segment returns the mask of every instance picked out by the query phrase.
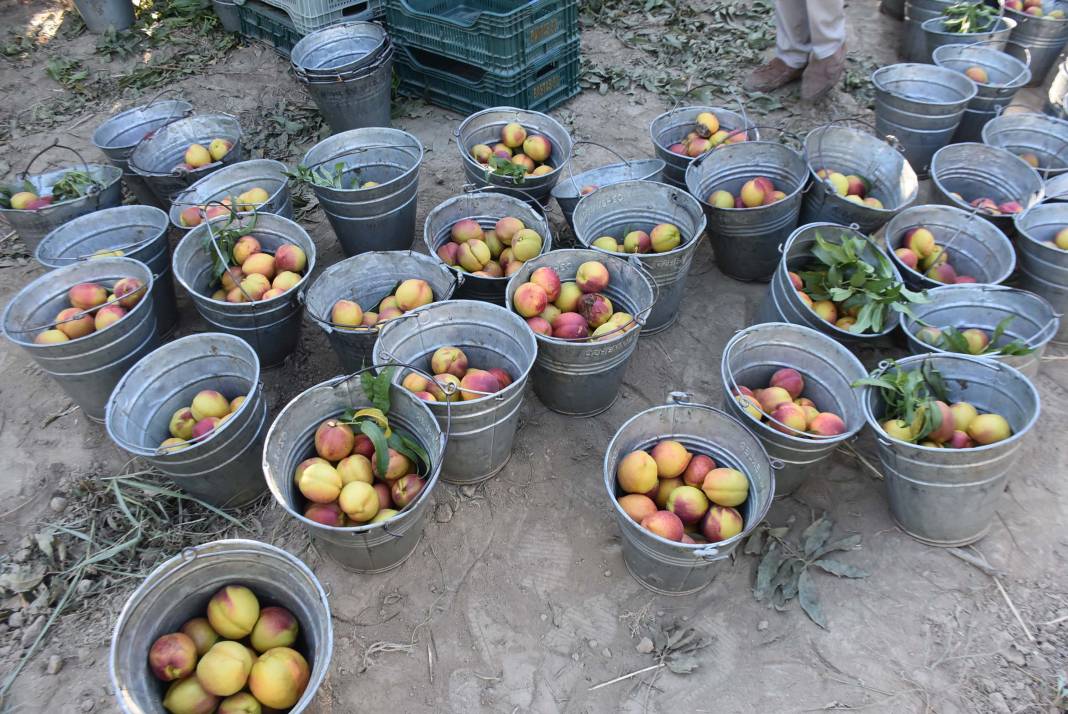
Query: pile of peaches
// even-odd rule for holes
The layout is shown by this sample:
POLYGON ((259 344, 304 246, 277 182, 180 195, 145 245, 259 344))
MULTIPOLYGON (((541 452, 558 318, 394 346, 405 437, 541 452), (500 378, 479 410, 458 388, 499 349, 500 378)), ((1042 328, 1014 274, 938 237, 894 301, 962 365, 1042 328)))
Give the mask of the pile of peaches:
POLYGON ((180 408, 172 415, 168 427, 171 436, 161 443, 159 449, 166 453, 175 452, 207 437, 218 427, 236 413, 247 397, 242 395, 229 400, 217 390, 202 390, 197 393, 189 406, 180 408))
POLYGON ((495 173, 506 175, 513 175, 521 171, 523 175, 528 177, 545 175, 553 171, 554 167, 548 163, 552 153, 553 145, 546 136, 531 133, 519 123, 511 122, 502 127, 500 134, 500 141, 492 146, 485 144, 476 144, 469 149, 470 155, 479 163, 487 166, 495 173), (518 168, 511 171, 506 170, 506 163, 518 168))
POLYGON ((675 154, 695 158, 722 144, 740 143, 747 141, 747 131, 738 130, 732 131, 722 127, 717 116, 711 112, 703 112, 697 115, 694 129, 685 136, 682 141, 673 144, 668 147, 669 151, 675 154))
POLYGON ((840 435, 846 431, 846 425, 840 416, 831 412, 821 412, 812 400, 803 396, 805 381, 800 372, 792 368, 781 368, 774 372, 767 387, 755 389, 740 385, 734 393, 734 398, 748 416, 757 421, 765 421, 772 428, 792 436, 830 437, 840 435))
POLYGON ((145 292, 143 283, 135 278, 120 278, 110 289, 98 283, 81 283, 69 288, 67 295, 70 307, 63 309, 56 315, 53 325, 35 336, 34 342, 41 345, 61 343, 80 338, 104 329, 120 320, 141 300, 145 292))
POLYGON ((408 279, 400 282, 393 294, 382 299, 377 307, 377 311, 364 311, 356 300, 340 299, 332 307, 330 321, 335 328, 351 331, 363 328, 372 328, 402 315, 413 309, 434 302, 433 290, 427 281, 420 279, 408 279))
POLYGON ((482 369, 471 367, 467 356, 459 347, 446 346, 436 349, 430 360, 430 370, 433 375, 432 381, 418 372, 409 372, 402 381, 402 386, 424 401, 437 402, 478 399, 500 391, 510 385, 513 381, 508 372, 501 368, 482 369))
POLYGON ((231 252, 232 266, 227 268, 220 276, 220 287, 212 293, 211 299, 233 303, 253 302, 272 299, 280 296, 300 283, 307 265, 306 254, 298 245, 286 243, 278 247, 273 255, 263 250, 259 240, 247 234, 236 241, 231 252))
POLYGON ((630 313, 615 310, 611 301, 602 291, 609 287, 610 273, 604 264, 598 261, 588 261, 578 266, 574 282, 564 282, 553 268, 544 266, 533 271, 528 282, 522 284, 515 290, 512 301, 515 311, 524 318, 536 334, 567 340, 610 339, 638 326, 630 313))
POLYGON ((460 271, 487 278, 498 278, 512 275, 527 261, 541 254, 544 239, 537 231, 526 227, 520 219, 510 216, 506 216, 497 221, 493 228, 486 230, 473 218, 463 219, 452 225, 450 232, 450 240, 437 249, 436 254, 446 264, 460 271))

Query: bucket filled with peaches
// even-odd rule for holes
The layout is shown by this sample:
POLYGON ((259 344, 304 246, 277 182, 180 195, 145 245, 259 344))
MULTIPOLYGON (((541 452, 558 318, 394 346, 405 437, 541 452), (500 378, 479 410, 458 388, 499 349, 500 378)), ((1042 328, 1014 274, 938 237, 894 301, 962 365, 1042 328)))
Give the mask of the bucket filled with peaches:
POLYGON ((719 409, 689 402, 686 393, 671 393, 667 405, 644 410, 627 421, 609 443, 604 462, 604 483, 622 534, 623 560, 629 572, 644 586, 662 595, 691 595, 710 584, 718 572, 717 563, 727 557, 765 517, 775 494, 774 468, 760 441, 739 421, 719 409))

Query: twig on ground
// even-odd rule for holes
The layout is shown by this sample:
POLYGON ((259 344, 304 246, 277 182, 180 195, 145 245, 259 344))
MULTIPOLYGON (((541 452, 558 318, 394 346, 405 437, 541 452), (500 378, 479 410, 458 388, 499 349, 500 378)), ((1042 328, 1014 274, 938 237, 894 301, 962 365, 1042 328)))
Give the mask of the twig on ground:
POLYGON ((884 475, 864 456, 850 444, 846 443, 836 450, 847 455, 854 457, 858 462, 872 473, 873 477, 879 480, 884 480, 884 475))
POLYGON ((657 670, 667 665, 663 663, 658 663, 629 673, 608 681, 590 687, 587 691, 593 691, 614 684, 650 671, 657 670))

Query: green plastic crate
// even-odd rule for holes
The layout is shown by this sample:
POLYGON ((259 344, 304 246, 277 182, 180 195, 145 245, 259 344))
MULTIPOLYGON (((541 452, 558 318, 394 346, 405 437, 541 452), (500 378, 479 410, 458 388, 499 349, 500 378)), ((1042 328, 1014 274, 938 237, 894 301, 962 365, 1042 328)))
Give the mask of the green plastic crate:
POLYGON ((555 54, 531 66, 504 75, 488 72, 477 67, 408 47, 396 47, 394 68, 399 80, 398 91, 406 95, 419 97, 431 103, 465 114, 496 106, 510 106, 539 111, 547 111, 558 106, 579 93, 580 49, 577 40, 555 54))
POLYGON ((236 5, 239 15, 241 34, 250 38, 260 40, 272 46, 281 54, 288 58, 292 47, 308 32, 342 22, 361 20, 371 20, 373 11, 368 9, 368 3, 364 1, 349 5, 349 9, 333 10, 322 16, 310 18, 299 18, 297 22, 287 11, 258 0, 247 0, 243 3, 236 5), (306 25, 309 29, 301 30, 306 25))
POLYGON ((579 38, 578 0, 464 0, 457 2, 446 0, 387 0, 386 14, 391 36, 397 44, 412 47, 499 72, 518 70, 552 56, 579 38))

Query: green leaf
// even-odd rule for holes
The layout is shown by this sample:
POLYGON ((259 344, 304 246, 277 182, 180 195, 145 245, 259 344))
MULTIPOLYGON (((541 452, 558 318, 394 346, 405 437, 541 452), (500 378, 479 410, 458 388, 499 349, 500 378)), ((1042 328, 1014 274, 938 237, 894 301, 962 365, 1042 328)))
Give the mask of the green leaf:
POLYGON ((769 598, 772 593, 771 584, 780 567, 784 561, 784 554, 777 543, 773 543, 759 564, 754 589, 754 595, 757 601, 763 601, 769 598))
POLYGON ((385 414, 388 415, 391 405, 390 395, 392 378, 396 371, 397 367, 393 366, 385 367, 375 378, 372 393, 372 401, 373 405, 385 414))
POLYGON ((426 472, 429 472, 430 464, 429 456, 425 449, 415 440, 394 430, 391 434, 388 440, 389 445, 397 451, 403 454, 415 463, 422 464, 426 472))
POLYGON ((852 565, 828 558, 823 558, 812 562, 812 564, 829 573, 838 577, 851 578, 862 578, 867 577, 869 573, 852 565))
POLYGON ((830 536, 833 524, 826 516, 822 516, 808 526, 802 534, 801 539, 802 545, 805 555, 811 557, 825 545, 830 536))
POLYGON ((389 464, 388 443, 383 431, 375 422, 369 419, 366 419, 360 422, 360 431, 371 440, 374 446, 377 470, 379 474, 387 474, 389 464))
MULTIPOLYGON (((375 376, 371 370, 366 370, 361 374, 360 381, 362 390, 366 399, 373 403, 374 399, 374 392, 375 376)), ((354 415, 349 420, 353 418, 356 410, 352 410, 354 415)))
POLYGON ((826 620, 818 600, 818 596, 815 587, 808 569, 804 569, 801 573, 798 580, 798 596, 801 607, 811 620, 823 629, 827 629, 826 620))

